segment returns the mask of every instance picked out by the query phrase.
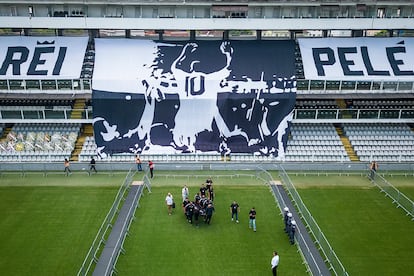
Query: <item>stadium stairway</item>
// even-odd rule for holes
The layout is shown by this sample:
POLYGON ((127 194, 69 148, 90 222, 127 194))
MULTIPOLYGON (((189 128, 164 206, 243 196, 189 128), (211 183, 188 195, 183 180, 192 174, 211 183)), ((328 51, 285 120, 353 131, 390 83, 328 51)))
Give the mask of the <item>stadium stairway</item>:
POLYGON ((83 134, 85 134, 85 136, 93 136, 93 128, 92 124, 87 124, 83 125, 83 134))
POLYGON ((359 160, 359 158, 356 153, 351 143, 346 135, 344 135, 343 130, 341 126, 337 124, 334 124, 336 130, 344 147, 347 154, 352 162, 358 162, 359 160))
POLYGON ((342 109, 346 109, 346 103, 344 99, 336 99, 336 103, 339 108, 342 109))
POLYGON ((338 108, 343 110, 342 114, 343 118, 352 118, 352 117, 351 113, 350 115, 347 109, 347 105, 344 99, 336 99, 336 103, 338 107, 338 108))
POLYGON ((85 124, 82 126, 81 133, 78 137, 75 143, 75 146, 73 151, 71 154, 70 161, 79 161, 79 154, 81 153, 83 145, 86 139, 86 137, 91 136, 93 136, 93 128, 91 124, 85 124))
POLYGON ((5 141, 7 137, 7 135, 11 132, 13 125, 7 125, 3 130, 2 136, 0 138, 0 142, 5 141))
POLYGON ((81 99, 76 99, 73 106, 73 110, 71 114, 71 119, 82 119, 82 115, 83 111, 85 108, 85 103, 86 105, 85 99, 83 99, 79 98, 81 99))

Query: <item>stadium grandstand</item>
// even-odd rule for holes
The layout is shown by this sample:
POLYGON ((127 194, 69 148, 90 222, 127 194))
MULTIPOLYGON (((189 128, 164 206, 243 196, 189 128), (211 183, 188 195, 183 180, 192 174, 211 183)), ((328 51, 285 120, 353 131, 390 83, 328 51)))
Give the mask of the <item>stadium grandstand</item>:
MULTIPOLYGON (((413 129, 414 111, 412 50, 414 1, 185 1, 122 1, 115 3, 104 1, 50 1, 1 1, 0 10, 2 65, 0 72, 0 121, 1 125, 0 162, 57 162, 67 158, 75 162, 88 162, 93 155, 103 161, 133 162, 135 153, 158 162, 230 161, 239 162, 368 162, 372 160, 401 163, 414 161, 414 140, 413 129), (110 82, 123 82, 122 77, 101 73, 111 67, 103 56, 110 51, 101 44, 112 48, 112 53, 126 50, 123 38, 134 42, 138 50, 144 40, 167 44, 197 42, 200 49, 209 41, 246 42, 246 54, 256 52, 258 43, 273 41, 275 51, 283 52, 281 41, 294 41, 293 66, 294 85, 286 81, 278 86, 292 85, 288 92, 285 88, 279 95, 295 94, 296 101, 291 109, 283 110, 292 118, 257 118, 259 114, 271 109, 265 104, 245 107, 251 118, 239 123, 256 125, 256 129, 238 125, 225 115, 213 119, 215 125, 205 127, 212 136, 225 137, 213 145, 205 145, 217 137, 204 138, 202 130, 190 134, 178 129, 168 141, 156 138, 175 128, 189 128, 191 124, 170 123, 164 120, 167 130, 146 130, 133 141, 118 138, 120 146, 96 136, 96 130, 102 131, 102 123, 98 117, 117 116, 105 112, 101 98, 110 96, 98 94, 110 82), (259 126, 264 120, 289 121, 290 134, 280 138, 281 130, 272 126, 259 126), (224 121, 227 130, 215 130, 220 119, 224 121), (163 145, 164 150, 155 150, 153 144, 163 145), (167 144, 174 144, 171 149, 165 149, 167 144), (285 146, 272 146, 271 142, 285 146)), ((234 68, 229 68, 224 78, 233 78, 225 85, 249 90, 259 98, 277 87, 269 85, 272 79, 264 66, 261 80, 248 71, 236 74, 234 68)), ((165 100, 169 84, 172 92, 177 91, 177 84, 161 82, 154 84, 156 70, 144 72, 137 65, 136 74, 148 74, 146 86, 140 85, 129 89, 147 93, 155 84, 158 92, 165 100)), ((200 75, 210 65, 198 57, 184 56, 184 50, 180 59, 191 58, 203 69, 191 71, 175 66, 184 73, 200 75)), ((117 124, 122 135, 136 126, 117 124)), ((169 79, 168 70, 160 67, 163 72, 161 78, 169 79)), ((276 77, 292 77, 287 69, 276 77)), ((230 51, 243 53, 234 44, 230 51)), ((126 90, 115 84, 113 91, 126 90)), ((290 105, 277 98, 279 105, 290 105)), ((170 58, 177 58, 179 53, 171 53, 170 58)), ((261 55, 251 55, 260 62, 261 55)), ((137 108, 144 109, 137 99, 137 108)), ((150 96, 160 103, 160 98, 150 96)), ((166 103, 174 104, 173 98, 166 103)), ((178 70, 174 77, 178 79, 178 70)))

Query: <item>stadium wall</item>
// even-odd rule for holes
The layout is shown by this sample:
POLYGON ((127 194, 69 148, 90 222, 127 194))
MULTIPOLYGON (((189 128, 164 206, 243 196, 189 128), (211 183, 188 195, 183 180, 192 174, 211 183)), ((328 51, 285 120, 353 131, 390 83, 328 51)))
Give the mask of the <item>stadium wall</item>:
MULTIPOLYGON (((368 163, 358 162, 346 162, 340 163, 330 162, 324 163, 320 162, 316 163, 306 162, 263 162, 259 163, 239 162, 216 162, 212 163, 202 162, 185 163, 181 162, 159 162, 155 164, 155 177, 158 171, 180 171, 184 170, 201 171, 216 171, 223 170, 254 171, 258 169, 271 170, 279 170, 281 165, 287 171, 303 172, 330 173, 328 172, 351 174, 368 174, 368 163)), ((34 173, 53 174, 60 173, 64 175, 63 168, 63 164, 59 163, 43 163, 37 162, 35 163, 25 162, 23 163, 0 163, 0 175, 3 173, 18 173, 22 174, 29 173, 34 173)), ((390 172, 405 174, 414 174, 414 163, 380 163, 379 174, 390 172)), ((130 163, 125 163, 97 162, 96 168, 100 172, 108 173, 120 171, 127 171, 137 165, 130 163)), ((71 171, 76 174, 81 173, 88 174, 89 163, 76 162, 71 164, 71 171)))

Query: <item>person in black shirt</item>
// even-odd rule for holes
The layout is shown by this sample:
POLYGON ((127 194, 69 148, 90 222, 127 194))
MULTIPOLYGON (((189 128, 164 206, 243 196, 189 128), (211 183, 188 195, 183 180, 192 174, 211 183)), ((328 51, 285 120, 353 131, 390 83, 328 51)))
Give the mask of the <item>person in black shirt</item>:
POLYGON ((207 187, 206 187, 204 183, 203 183, 201 187, 200 188, 200 195, 202 196, 206 196, 207 187))
POLYGON ((208 198, 213 201, 214 200, 214 196, 213 185, 212 186, 213 182, 210 177, 206 181, 206 186, 208 194, 208 198))
POLYGON ((206 211, 206 216, 205 223, 210 224, 213 213, 215 209, 214 208, 212 204, 210 202, 206 208, 205 213, 206 211))
POLYGON ((195 206, 193 202, 189 202, 185 207, 186 215, 188 222, 192 224, 193 223, 193 219, 194 209, 195 206))
POLYGON ((295 242, 295 238, 296 226, 297 228, 296 223, 296 221, 294 220, 292 220, 291 223, 289 235, 289 239, 291 244, 293 245, 295 242))
POLYGON ((209 201, 206 197, 202 195, 200 200, 199 202, 202 209, 205 209, 207 206, 209 202, 209 201))
POLYGON ((199 221, 200 209, 201 209, 198 203, 199 202, 194 202, 194 211, 193 209, 194 220, 197 227, 199 226, 199 221))
POLYGON ((184 214, 186 214, 186 212, 185 208, 187 205, 187 204, 191 202, 188 198, 185 198, 182 204, 184 214))
POLYGON ((253 231, 256 232, 256 211, 254 207, 252 207, 252 208, 249 212, 249 228, 253 228, 253 231))
POLYGON ((212 178, 208 178, 206 181, 206 186, 208 190, 209 188, 212 184, 213 183, 211 179, 212 178))
POLYGON ((291 223, 293 219, 292 213, 289 212, 287 215, 288 219, 287 217, 286 228, 286 232, 288 235, 288 236, 290 235, 291 227, 291 223))
POLYGON ((238 216, 238 214, 240 210, 239 204, 235 201, 234 200, 230 206, 231 218, 232 222, 233 221, 235 217, 236 220, 236 223, 239 223, 238 216))
POLYGON ((199 203, 200 199, 201 201, 200 193, 197 193, 194 198, 194 201, 197 203, 199 203))
POLYGON ((91 159, 89 165, 89 175, 91 174, 92 170, 96 173, 97 173, 96 166, 96 162, 94 158, 95 157, 91 157, 91 159))
POLYGON ((214 201, 214 197, 215 197, 213 186, 211 186, 209 190, 209 199, 212 201, 214 201))
POLYGON ((284 230, 287 234, 287 225, 288 217, 289 209, 288 207, 284 207, 284 223, 285 227, 284 230))

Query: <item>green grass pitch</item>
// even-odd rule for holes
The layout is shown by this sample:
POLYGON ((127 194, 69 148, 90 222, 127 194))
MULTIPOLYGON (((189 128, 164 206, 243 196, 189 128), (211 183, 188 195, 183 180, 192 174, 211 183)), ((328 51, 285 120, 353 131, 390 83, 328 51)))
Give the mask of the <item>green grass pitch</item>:
MULTIPOLYGON (((118 187, 111 185, 107 177, 99 177, 89 178, 77 176, 69 177, 60 176, 46 177, 35 175, 24 177, 13 175, 0 177, 0 242, 1 246, 0 255, 0 270, 2 275, 76 275, 95 236, 115 197, 118 187)), ((123 178, 112 178, 115 184, 121 182, 123 178)))
POLYGON ((278 250, 281 260, 279 272, 285 275, 306 275, 306 271, 296 247, 289 244, 288 239, 283 230, 282 218, 269 188, 254 178, 248 177, 225 177, 213 178, 216 197, 214 201, 215 211, 210 226, 201 221, 198 227, 187 222, 181 206, 177 206, 172 216, 168 215, 164 201, 167 193, 171 192, 177 202, 182 201, 181 189, 184 184, 188 185, 193 197, 207 177, 179 177, 173 178, 158 174, 153 181, 152 194, 141 199, 141 207, 137 212, 137 218, 132 225, 131 234, 127 237, 125 247, 127 254, 121 255, 117 268, 122 275, 163 275, 167 273, 173 275, 265 275, 270 273, 270 261, 273 250, 278 250), (239 224, 231 221, 230 204, 235 199, 241 206, 239 224), (257 212, 257 233, 248 228, 248 211, 254 206, 257 212))
MULTIPOLYGON (((241 173, 239 172, 200 172, 179 172, 157 171, 152 184, 152 194, 145 193, 141 200, 130 233, 125 242, 126 254, 121 254, 117 266, 120 275, 270 275, 270 262, 272 250, 277 249, 281 257, 279 272, 285 275, 306 275, 305 267, 295 246, 291 246, 283 230, 282 219, 268 187, 250 176, 230 177, 224 175, 241 173), (172 216, 168 216, 164 201, 167 192, 172 192, 177 202, 181 200, 181 187, 185 184, 190 186, 190 194, 194 194, 210 173, 213 178, 216 195, 215 204, 216 211, 210 225, 201 224, 198 228, 187 223, 179 205, 172 216), (229 206, 232 200, 237 200, 241 206, 240 225, 230 221, 229 206), (248 211, 252 205, 256 207, 258 215, 256 234, 248 228, 248 211)), ((77 273, 98 229, 111 205, 125 174, 111 176, 100 174, 89 177, 78 173, 66 178, 62 175, 44 176, 35 174, 24 177, 17 175, 1 175, 0 180, 0 269, 3 275, 73 275, 77 273)), ((414 224, 409 218, 363 176, 296 176, 292 174, 291 178, 305 203, 314 216, 350 275, 394 275, 414 271, 412 248, 414 244, 414 224)), ((414 178, 393 176, 387 179, 413 199, 414 191, 414 178)), ((271 173, 276 179, 278 173, 271 173)))
MULTIPOLYGON (((302 199, 320 226, 339 258, 350 275, 408 275, 414 271, 413 253, 414 239, 414 223, 408 215, 401 209, 396 208, 391 199, 387 197, 371 184, 366 177, 356 176, 291 176, 291 179, 295 184, 302 199)), ((414 177, 386 177, 389 181, 414 199, 414 177)))

